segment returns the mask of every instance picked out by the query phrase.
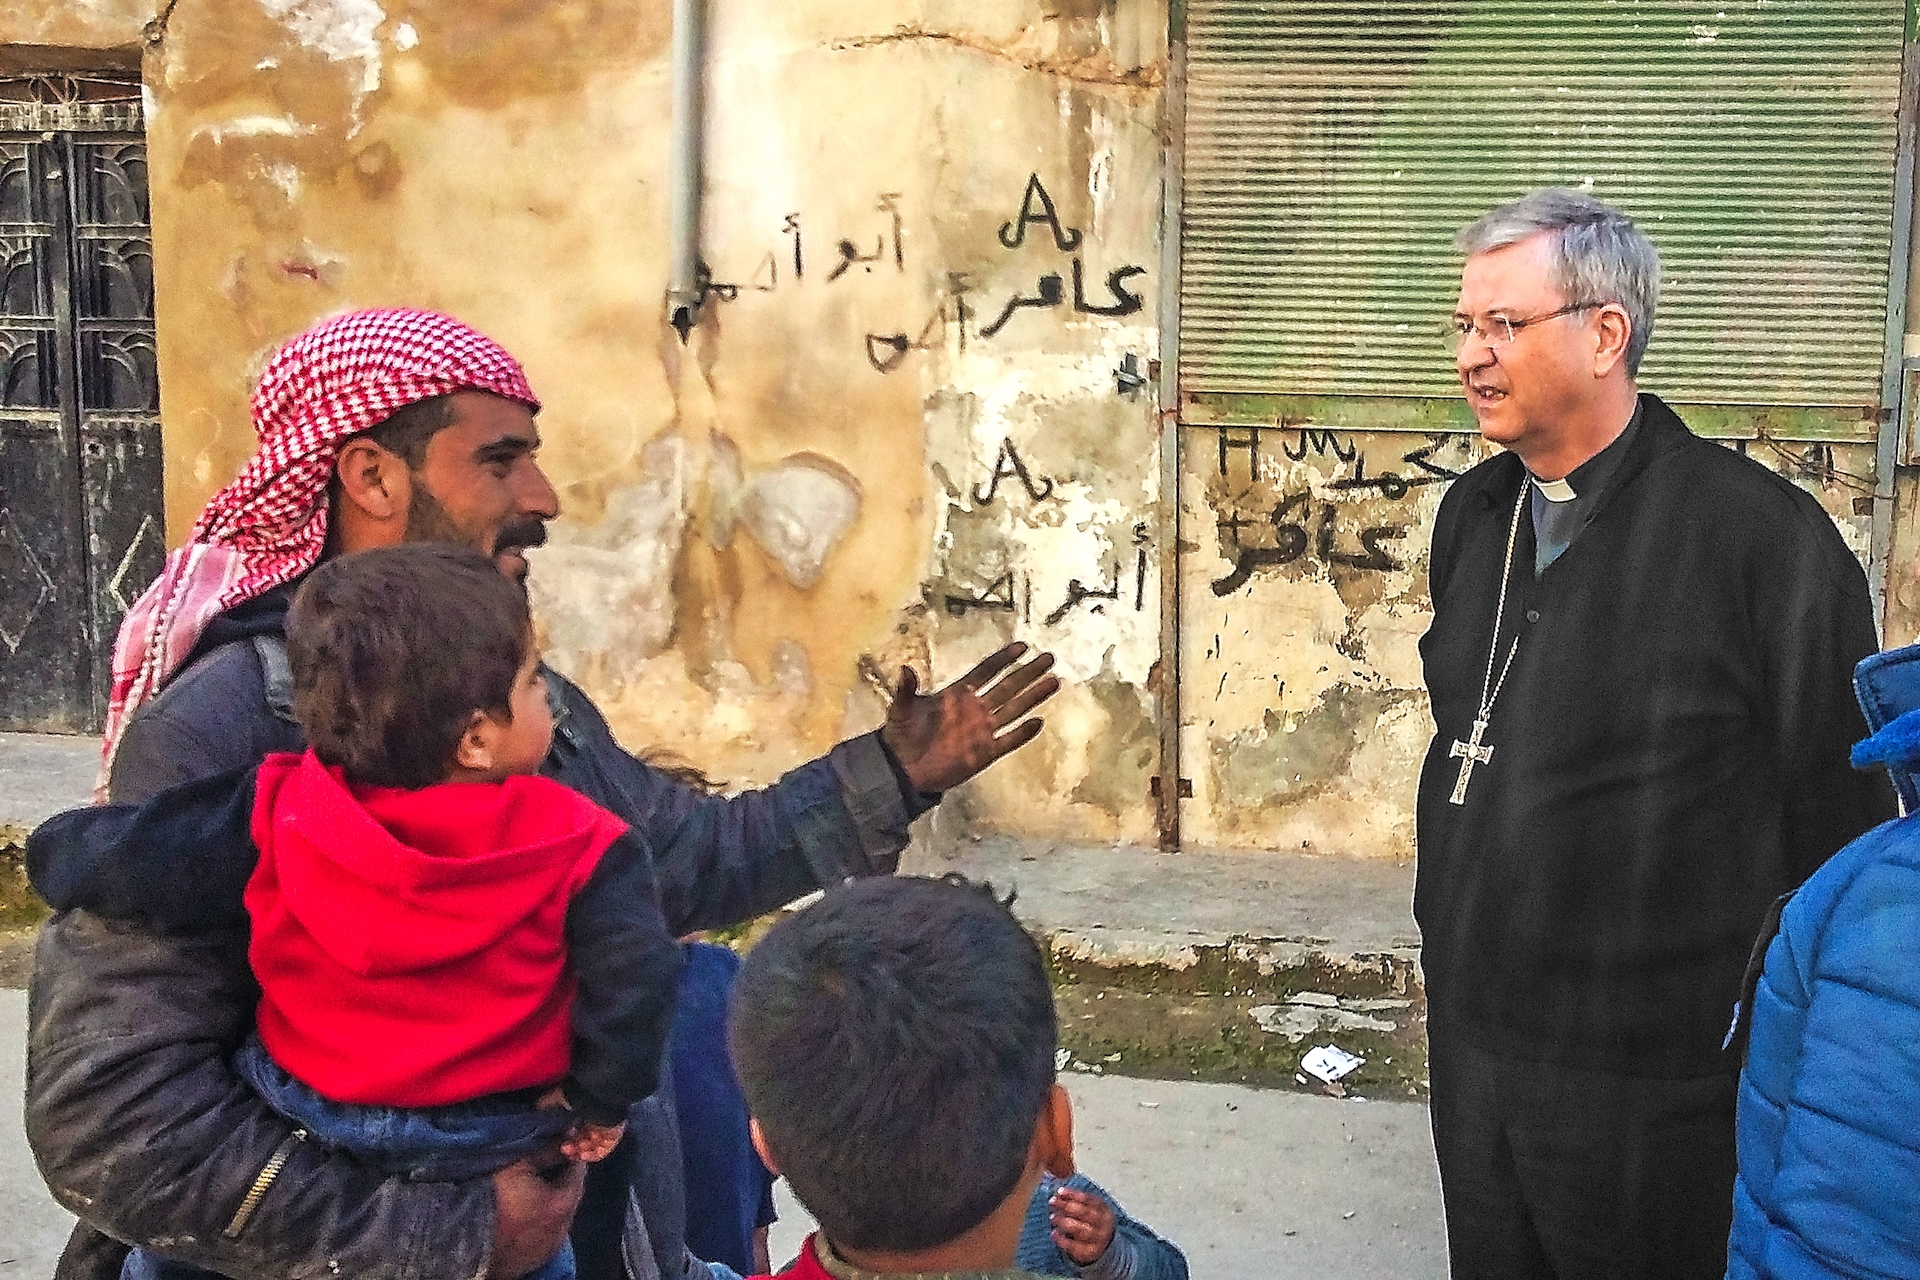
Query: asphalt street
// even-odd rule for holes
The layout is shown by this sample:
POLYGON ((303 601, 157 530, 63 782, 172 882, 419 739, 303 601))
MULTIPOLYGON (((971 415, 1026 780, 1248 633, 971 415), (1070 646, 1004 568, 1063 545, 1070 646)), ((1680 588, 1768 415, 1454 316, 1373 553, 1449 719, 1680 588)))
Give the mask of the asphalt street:
MULTIPOLYGON (((1274 1280, 1285 1277, 1438 1280, 1446 1275, 1438 1186, 1425 1107, 1415 1103, 1342 1101, 1232 1086, 1069 1074, 1066 1080, 1076 1106, 1076 1143, 1082 1170, 1109 1189, 1129 1212, 1186 1249, 1194 1280, 1274 1280)), ((0 1106, 0 1280, 49 1277, 72 1220, 47 1194, 25 1146, 19 1101, 23 1087, 26 992, 0 989, 0 1095, 15 1101, 0 1106)), ((776 1260, 790 1257, 807 1226, 800 1210, 784 1195, 773 1242, 776 1260)))

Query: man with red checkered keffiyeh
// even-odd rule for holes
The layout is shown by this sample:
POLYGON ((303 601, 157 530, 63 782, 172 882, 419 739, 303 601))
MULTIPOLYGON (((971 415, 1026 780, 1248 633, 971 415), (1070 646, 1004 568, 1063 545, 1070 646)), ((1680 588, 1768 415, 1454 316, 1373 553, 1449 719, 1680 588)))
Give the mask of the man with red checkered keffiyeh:
MULTIPOLYGON (((519 577, 560 504, 536 460, 538 400, 518 363, 495 343, 449 316, 393 308, 338 315, 291 339, 268 364, 250 402, 260 450, 215 498, 121 627, 104 752, 111 804, 88 812, 75 842, 75 885, 139 856, 143 824, 163 808, 177 833, 183 814, 210 854, 248 837, 234 788, 266 754, 304 746, 292 717, 281 627, 293 587, 321 559, 413 539, 471 546, 519 577)), ((127 1242, 230 1277, 276 1279, 292 1274, 515 1277, 551 1255, 582 1191, 579 1170, 551 1183, 523 1163, 472 1183, 401 1183, 306 1142, 237 1080, 227 1055, 249 1029, 254 1003, 244 937, 218 948, 100 919, 78 907, 56 913, 40 940, 32 1005, 26 1128, 54 1194, 81 1219, 57 1275, 63 1280, 118 1277, 127 1242)), ((587 695, 559 674, 545 671, 557 732, 543 771, 622 817, 654 847, 661 908, 676 934, 733 923, 852 877, 893 871, 912 816, 1039 731, 1029 713, 1059 687, 1045 653, 1026 660, 1014 644, 931 696, 905 671, 885 725, 758 791, 718 798, 692 790, 622 750, 587 695)), ((593 1167, 573 1233, 580 1277, 706 1277, 685 1250, 681 1164, 670 1101, 654 1098, 635 1109, 624 1149, 593 1167)))

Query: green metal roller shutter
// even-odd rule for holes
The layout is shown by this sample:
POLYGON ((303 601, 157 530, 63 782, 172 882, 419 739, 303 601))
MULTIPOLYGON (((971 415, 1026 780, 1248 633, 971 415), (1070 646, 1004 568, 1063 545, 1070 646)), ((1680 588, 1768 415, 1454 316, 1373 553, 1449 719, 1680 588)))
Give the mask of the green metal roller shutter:
POLYGON ((1905 12, 1899 0, 1192 0, 1187 17, 1188 79, 1183 196, 1180 379, 1189 421, 1310 421, 1381 428, 1471 425, 1436 333, 1456 298, 1459 262, 1450 241, 1458 227, 1497 203, 1547 184, 1587 188, 1632 214, 1663 252, 1663 293, 1641 382, 1677 402, 1715 407, 1689 415, 1706 430, 1869 437, 1881 394, 1896 153, 1895 121, 1905 12))

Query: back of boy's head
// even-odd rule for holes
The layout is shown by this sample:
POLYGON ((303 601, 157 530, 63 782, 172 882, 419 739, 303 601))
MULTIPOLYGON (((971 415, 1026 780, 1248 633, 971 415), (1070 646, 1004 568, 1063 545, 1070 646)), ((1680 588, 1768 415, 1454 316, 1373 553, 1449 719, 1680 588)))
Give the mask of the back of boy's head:
POLYGON ((821 901, 777 925, 748 954, 735 989, 729 1032, 734 1063, 765 1140, 797 1196, 836 1245, 906 1252, 944 1244, 980 1224, 1013 1192, 1023 1173, 1042 1107, 1055 1079, 1056 1014, 1038 946, 989 889, 959 879, 871 878, 829 892, 821 901))
POLYGON ((327 560, 311 573, 296 594, 285 624, 296 716, 312 749, 325 764, 342 766, 350 781, 417 789, 446 780, 455 750, 476 709, 509 720, 513 684, 532 643, 526 592, 477 551, 422 542, 382 548, 327 560))

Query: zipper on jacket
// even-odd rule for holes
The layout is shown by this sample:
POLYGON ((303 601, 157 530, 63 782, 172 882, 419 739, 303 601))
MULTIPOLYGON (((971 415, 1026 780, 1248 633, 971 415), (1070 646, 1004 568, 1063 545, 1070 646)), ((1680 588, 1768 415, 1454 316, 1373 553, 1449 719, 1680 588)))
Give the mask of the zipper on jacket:
POLYGON ((256 1209, 290 1158, 296 1144, 306 1140, 307 1134, 303 1128, 296 1128, 275 1150, 254 1180, 243 1202, 222 1234, 229 1240, 238 1239, 256 1209))

